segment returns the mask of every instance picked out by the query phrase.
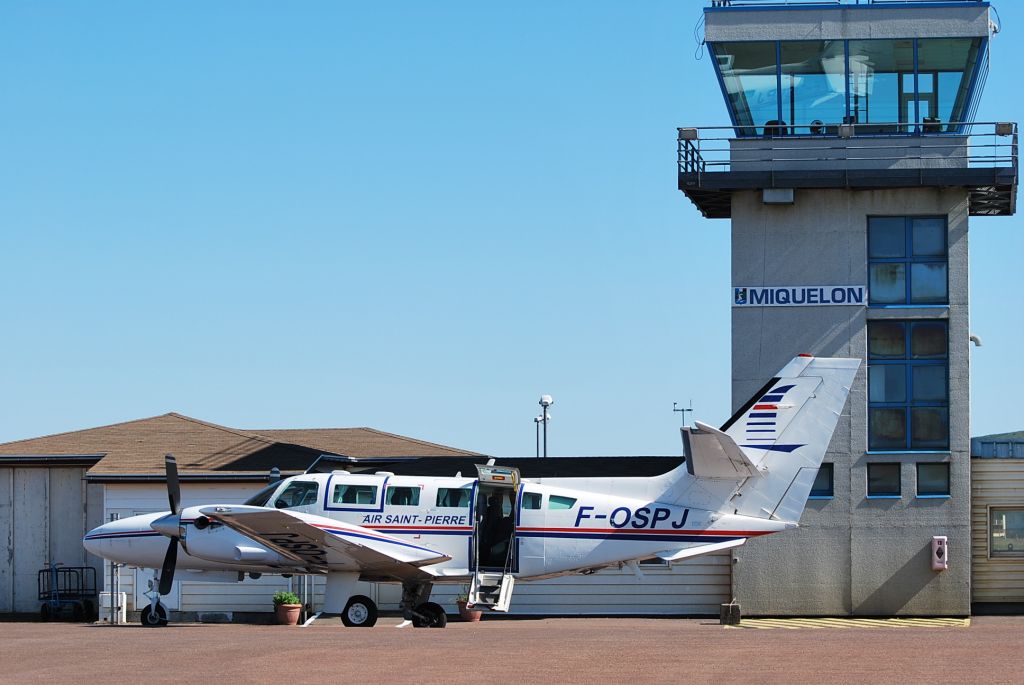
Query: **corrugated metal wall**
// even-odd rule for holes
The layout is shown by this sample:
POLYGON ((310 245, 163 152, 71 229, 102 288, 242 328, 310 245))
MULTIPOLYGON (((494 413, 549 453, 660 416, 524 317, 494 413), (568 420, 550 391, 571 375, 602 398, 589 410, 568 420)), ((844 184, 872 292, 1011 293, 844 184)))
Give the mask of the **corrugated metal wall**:
POLYGON ((971 459, 972 499, 971 526, 972 532, 972 602, 984 603, 1024 602, 1024 558, 989 558, 988 524, 989 506, 1013 506, 1024 507, 1024 459, 975 459, 971 459))
POLYGON ((87 488, 83 477, 85 469, 81 467, 0 467, 0 613, 38 612, 40 606, 37 590, 37 573, 51 562, 72 566, 90 564, 99 567, 98 560, 86 554, 81 541, 84 534, 91 526, 91 518, 97 518, 101 509, 89 504, 87 496, 101 497, 100 490, 87 488))

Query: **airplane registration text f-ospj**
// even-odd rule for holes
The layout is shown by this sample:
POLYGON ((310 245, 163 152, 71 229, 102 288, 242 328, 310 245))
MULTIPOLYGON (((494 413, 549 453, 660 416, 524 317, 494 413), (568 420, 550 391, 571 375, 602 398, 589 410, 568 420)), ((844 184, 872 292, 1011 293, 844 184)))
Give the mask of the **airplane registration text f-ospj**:
POLYGON ((166 460, 169 511, 112 521, 89 532, 83 542, 89 552, 119 563, 158 570, 141 618, 144 625, 167 625, 167 612, 159 597, 170 592, 174 578, 235 581, 247 574, 326 574, 327 582, 322 614, 339 614, 346 626, 373 626, 378 610, 372 599, 354 593, 357 580, 401 583, 403 616, 418 627, 443 627, 447 621, 443 609, 429 599, 434 583, 469 583, 470 605, 507 612, 515 583, 577 573, 654 557, 678 560, 743 545, 747 539, 796 527, 860 362, 856 359, 820 358, 801 355, 792 360, 719 429, 701 423, 682 429, 685 463, 667 473, 655 477, 521 479, 517 470, 492 464, 478 466, 474 477, 397 476, 390 473, 306 473, 273 483, 242 504, 209 504, 182 508, 176 463, 170 454, 166 460))

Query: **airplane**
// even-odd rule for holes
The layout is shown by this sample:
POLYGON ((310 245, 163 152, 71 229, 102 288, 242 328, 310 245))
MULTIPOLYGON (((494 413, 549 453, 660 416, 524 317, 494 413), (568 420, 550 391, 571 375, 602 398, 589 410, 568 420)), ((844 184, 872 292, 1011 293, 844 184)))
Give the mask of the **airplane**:
POLYGON ((403 625, 443 628, 448 620, 442 607, 429 599, 435 583, 469 583, 469 603, 476 608, 507 612, 515 583, 626 565, 639 574, 636 562, 653 557, 673 561, 737 547, 749 539, 796 527, 861 360, 798 355, 718 429, 700 422, 682 429, 685 462, 664 474, 651 477, 522 479, 516 469, 493 464, 477 465, 476 477, 397 476, 390 473, 310 473, 289 477, 263 488, 243 504, 210 504, 181 508, 176 462, 171 454, 165 460, 170 511, 134 516, 103 524, 84 535, 86 550, 118 564, 157 570, 140 617, 144 626, 167 626, 169 616, 159 597, 171 592, 173 579, 235 581, 264 574, 326 574, 326 592, 320 615, 339 615, 345 627, 372 627, 379 613, 372 599, 354 592, 357 580, 401 583, 403 625))

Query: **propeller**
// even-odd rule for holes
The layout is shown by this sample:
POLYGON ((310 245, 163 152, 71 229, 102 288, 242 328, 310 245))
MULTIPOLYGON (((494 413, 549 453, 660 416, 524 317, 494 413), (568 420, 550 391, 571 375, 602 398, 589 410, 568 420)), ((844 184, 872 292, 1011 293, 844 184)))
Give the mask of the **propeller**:
POLYGON ((155 520, 151 524, 152 528, 171 539, 162 564, 159 582, 159 591, 162 596, 171 592, 176 564, 178 545, 181 537, 180 526, 180 489, 176 461, 174 455, 169 453, 165 455, 165 467, 170 513, 155 520))

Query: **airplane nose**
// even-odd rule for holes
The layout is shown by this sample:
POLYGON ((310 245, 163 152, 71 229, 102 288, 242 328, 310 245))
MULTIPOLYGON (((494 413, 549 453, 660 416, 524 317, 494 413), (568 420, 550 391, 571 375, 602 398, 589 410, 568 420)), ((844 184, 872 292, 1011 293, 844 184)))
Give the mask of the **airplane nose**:
POLYGON ((180 514, 170 513, 156 519, 150 524, 151 528, 170 538, 175 539, 180 538, 180 514))

